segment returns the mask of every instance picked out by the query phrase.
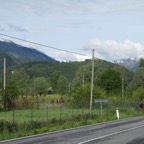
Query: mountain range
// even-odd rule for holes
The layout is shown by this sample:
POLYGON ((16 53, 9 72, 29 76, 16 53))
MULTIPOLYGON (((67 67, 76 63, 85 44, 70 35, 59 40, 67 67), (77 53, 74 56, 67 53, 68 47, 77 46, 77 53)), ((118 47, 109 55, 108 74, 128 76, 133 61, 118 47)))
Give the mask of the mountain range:
MULTIPOLYGON (((22 64, 32 62, 55 62, 57 61, 53 58, 33 48, 31 48, 23 46, 17 44, 12 41, 11 41, 0 39, 0 68, 4 67, 1 61, 2 58, 6 57, 7 62, 7 66, 10 66, 18 64, 22 64)), ((121 65, 134 72, 136 71, 139 66, 140 60, 139 58, 130 58, 126 59, 122 59, 114 61, 114 63, 121 65)))
POLYGON ((129 58, 127 59, 123 59, 115 60, 114 63, 116 63, 125 67, 130 70, 134 72, 136 71, 140 64, 140 58, 129 58))
POLYGON ((55 59, 41 52, 36 50, 36 49, 31 48, 19 45, 11 41, 1 40, 0 41, 0 58, 6 57, 7 61, 7 64, 8 66, 17 64, 21 64, 31 62, 52 62, 56 61, 55 59))

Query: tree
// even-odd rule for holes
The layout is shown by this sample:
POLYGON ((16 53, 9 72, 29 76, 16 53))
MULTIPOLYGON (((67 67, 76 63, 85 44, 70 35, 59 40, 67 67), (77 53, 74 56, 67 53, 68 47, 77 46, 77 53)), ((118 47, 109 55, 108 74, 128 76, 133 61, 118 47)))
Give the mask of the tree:
POLYGON ((140 59, 140 63, 139 67, 144 67, 144 59, 142 58, 140 59))
POLYGON ((108 93, 114 93, 112 92, 116 93, 121 92, 121 86, 122 84, 121 77, 120 73, 113 70, 109 70, 105 72, 101 77, 98 82, 98 85, 105 89, 108 93))
POLYGON ((141 86, 144 87, 144 67, 139 67, 134 75, 132 83, 132 87, 135 88, 137 88, 141 86))
MULTIPOLYGON (((77 70, 79 71, 77 71, 72 83, 73 86, 78 86, 82 84, 83 82, 83 75, 84 77, 84 81, 85 83, 89 83, 91 82, 92 66, 92 61, 90 60, 86 60, 84 64, 77 70)), ((94 67, 94 83, 100 78, 102 74, 106 72, 106 71, 114 66, 115 65, 109 62, 103 61, 105 60, 96 59, 94 62, 95 66, 94 67)))
MULTIPOLYGON (((90 97, 91 87, 90 83, 86 83, 88 84, 85 84, 85 86, 81 85, 78 86, 73 89, 70 95, 71 95, 72 101, 72 105, 79 107, 89 107, 90 101, 90 97)), ((106 95, 104 90, 101 88, 97 86, 94 86, 93 93, 93 102, 94 104, 94 99, 99 98, 105 98, 106 95)))
POLYGON ((138 87, 140 88, 135 89, 132 94, 132 96, 135 100, 139 101, 143 101, 144 99, 144 88, 142 87, 138 87))
POLYGON ((18 89, 16 83, 14 81, 10 81, 6 87, 5 94, 3 98, 4 100, 4 109, 7 110, 12 110, 10 109, 14 108, 14 101, 18 96, 18 92, 19 94, 18 89))
POLYGON ((48 91, 49 86, 45 78, 43 77, 38 77, 34 79, 34 89, 35 93, 41 95, 39 96, 43 95, 45 95, 49 92, 48 91))
POLYGON ((50 82, 51 87, 52 85, 53 90, 56 90, 57 88, 57 84, 60 74, 60 72, 58 71, 54 71, 51 75, 49 80, 50 82))
POLYGON ((67 93, 68 91, 68 87, 69 89, 68 85, 68 81, 66 77, 62 75, 61 74, 57 82, 57 89, 58 93, 62 95, 63 98, 63 95, 67 93))
POLYGON ((26 69, 21 68, 20 70, 16 70, 12 72, 12 81, 13 79, 16 83, 18 87, 20 94, 23 96, 28 94, 29 86, 30 83, 30 79, 25 70, 26 69))

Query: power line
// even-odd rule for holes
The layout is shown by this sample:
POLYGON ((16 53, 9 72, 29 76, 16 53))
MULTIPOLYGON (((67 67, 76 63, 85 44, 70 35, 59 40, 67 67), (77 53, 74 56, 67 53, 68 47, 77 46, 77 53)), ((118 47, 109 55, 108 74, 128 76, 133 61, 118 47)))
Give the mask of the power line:
MULTIPOLYGON (((62 51, 65 52, 79 55, 83 56, 87 56, 88 55, 86 55, 79 53, 66 50, 65 50, 51 46, 43 44, 38 43, 36 42, 30 41, 23 39, 12 36, 1 33, 0 34, 0 35, 11 38, 22 41, 30 43, 36 45, 49 48, 56 50, 62 51)), ((88 57, 92 57, 90 56, 88 56, 88 57)))

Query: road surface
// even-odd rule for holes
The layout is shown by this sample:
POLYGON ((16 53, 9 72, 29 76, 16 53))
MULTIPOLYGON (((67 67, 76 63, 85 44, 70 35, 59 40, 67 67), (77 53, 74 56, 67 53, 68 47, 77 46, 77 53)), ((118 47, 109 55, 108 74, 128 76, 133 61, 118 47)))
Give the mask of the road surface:
POLYGON ((144 117, 142 116, 140 117, 132 118, 120 120, 99 124, 98 124, 76 128, 54 132, 41 134, 32 136, 25 137, 9 140, 4 141, 0 141, 0 144, 48 144, 144 144, 144 117))

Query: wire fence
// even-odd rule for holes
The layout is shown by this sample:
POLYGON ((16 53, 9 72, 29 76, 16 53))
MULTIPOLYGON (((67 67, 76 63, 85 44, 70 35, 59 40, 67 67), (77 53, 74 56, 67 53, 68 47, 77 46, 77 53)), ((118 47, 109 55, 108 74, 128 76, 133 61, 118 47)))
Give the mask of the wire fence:
POLYGON ((40 132, 54 131, 60 129, 73 127, 74 124, 78 122, 80 124, 75 126, 78 126, 88 124, 86 120, 92 120, 96 122, 100 122, 104 121, 117 119, 116 113, 116 109, 118 108, 120 112, 120 119, 123 112, 123 114, 137 113, 140 109, 138 104, 136 103, 131 103, 127 101, 119 101, 115 102, 109 101, 106 103, 93 103, 91 114, 90 113, 89 107, 77 107, 72 104, 71 103, 66 101, 63 103, 59 103, 56 101, 50 101, 46 98, 42 98, 40 99, 31 97, 27 102, 26 98, 19 100, 15 101, 15 103, 14 107, 10 110, 4 111, 3 106, 4 101, 0 101, 0 140, 29 135, 30 134, 37 134, 40 132), (65 128, 65 124, 67 124, 66 126, 65 128))
MULTIPOLYGON (((29 99, 29 101, 26 100, 28 99, 24 99, 20 101, 15 101, 15 105, 14 106, 11 110, 7 111, 4 111, 2 107, 3 107, 3 101, 0 102, 0 120, 4 120, 12 122, 17 122, 19 123, 33 121, 48 121, 54 119, 59 119, 57 120, 65 119, 69 119, 79 115, 80 116, 82 117, 89 114, 90 112, 89 107, 78 107, 78 108, 73 105, 70 104, 72 103, 67 102, 61 103, 54 101, 49 101, 45 98, 44 98, 40 100, 36 99, 29 99)), ((120 111, 124 111, 124 112, 128 111, 139 110, 139 105, 136 103, 130 103, 126 101, 120 101, 118 102, 97 103, 93 103, 92 114, 92 115, 101 116, 107 116, 111 114, 115 115, 115 112, 118 107, 120 111)))

